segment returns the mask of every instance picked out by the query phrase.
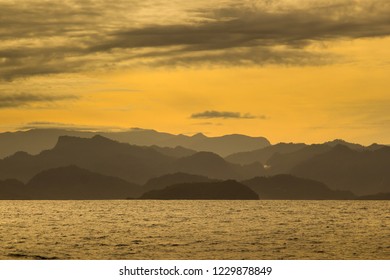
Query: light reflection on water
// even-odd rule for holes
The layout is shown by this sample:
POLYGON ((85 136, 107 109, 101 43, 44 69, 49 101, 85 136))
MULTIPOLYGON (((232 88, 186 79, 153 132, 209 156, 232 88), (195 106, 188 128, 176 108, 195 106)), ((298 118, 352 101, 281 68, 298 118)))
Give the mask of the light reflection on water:
POLYGON ((0 201, 0 259, 194 259, 390 259, 390 201, 145 201, 129 200, 127 201, 0 201))

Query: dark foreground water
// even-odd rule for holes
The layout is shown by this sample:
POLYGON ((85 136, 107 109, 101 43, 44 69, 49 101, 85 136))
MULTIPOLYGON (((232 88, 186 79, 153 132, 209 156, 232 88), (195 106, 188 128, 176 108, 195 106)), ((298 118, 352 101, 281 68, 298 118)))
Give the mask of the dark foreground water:
POLYGON ((130 200, 128 201, 0 201, 0 259, 192 259, 390 259, 390 201, 140 201, 130 200))

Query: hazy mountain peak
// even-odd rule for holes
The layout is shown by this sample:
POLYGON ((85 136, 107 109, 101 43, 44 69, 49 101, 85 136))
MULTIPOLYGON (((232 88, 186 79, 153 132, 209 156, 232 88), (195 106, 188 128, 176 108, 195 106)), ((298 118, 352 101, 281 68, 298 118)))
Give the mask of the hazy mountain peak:
POLYGON ((95 135, 90 139, 93 140, 95 142, 102 142, 109 143, 118 142, 116 141, 115 141, 106 137, 103 136, 99 134, 95 135))
POLYGON ((56 144, 54 148, 56 149, 70 146, 76 144, 74 143, 78 143, 81 141, 85 140, 85 138, 71 136, 63 135, 64 136, 59 136, 56 144))
POLYGON ((19 151, 17 152, 13 155, 11 156, 15 159, 22 159, 32 156, 28 153, 23 151, 19 151))
POLYGON ((95 134, 97 135, 94 135, 91 139, 101 140, 102 139, 107 139, 107 140, 109 139, 99 134, 95 134))
POLYGON ((265 138, 263 137, 254 137, 241 134, 235 133, 231 134, 228 134, 220 136, 222 138, 252 138, 256 139, 261 138, 265 138))
POLYGON ((141 128, 137 127, 134 127, 129 130, 131 131, 135 131, 133 132, 138 131, 149 131, 156 132, 156 130, 150 129, 141 128))
POLYGON ((198 134, 194 134, 191 138, 198 139, 204 139, 208 137, 206 136, 202 133, 196 133, 198 134))
POLYGON ((58 140, 56 145, 55 148, 63 147, 67 147, 73 145, 84 143, 97 144, 103 144, 118 143, 118 142, 102 136, 100 135, 95 135, 91 138, 87 138, 72 136, 63 135, 58 137, 58 140))
POLYGON ((348 142, 342 139, 334 139, 336 140, 325 142, 324 144, 328 145, 332 147, 334 147, 338 145, 342 145, 354 150, 361 150, 365 149, 365 147, 359 144, 353 143, 348 142))
POLYGON ((389 146, 387 145, 377 144, 379 143, 374 143, 367 147, 368 150, 373 151, 379 150, 383 148, 389 148, 389 146))
POLYGON ((333 139, 335 140, 324 142, 327 144, 334 144, 332 145, 342 144, 349 143, 342 139, 333 139))

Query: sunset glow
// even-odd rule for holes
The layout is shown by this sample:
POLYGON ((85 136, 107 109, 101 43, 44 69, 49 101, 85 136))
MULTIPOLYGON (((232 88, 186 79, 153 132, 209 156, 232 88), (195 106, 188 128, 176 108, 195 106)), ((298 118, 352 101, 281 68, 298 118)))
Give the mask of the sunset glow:
POLYGON ((174 133, 193 134, 200 132, 213 136, 235 133, 267 137, 272 143, 287 141, 314 143, 339 138, 368 145, 373 142, 390 144, 390 95, 389 91, 390 55, 390 2, 382 0, 308 1, 304 0, 260 1, 193 1, 117 1, 113 4, 106 1, 22 1, 0 0, 0 120, 0 132, 40 127, 58 127, 100 131, 129 129, 133 127, 147 128, 174 133))

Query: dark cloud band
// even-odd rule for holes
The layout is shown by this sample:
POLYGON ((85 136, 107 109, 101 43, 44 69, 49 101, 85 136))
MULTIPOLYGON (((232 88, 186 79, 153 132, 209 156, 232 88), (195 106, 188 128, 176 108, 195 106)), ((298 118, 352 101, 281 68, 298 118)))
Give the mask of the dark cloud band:
MULTIPOLYGON (((216 111, 212 110, 213 111, 206 111, 198 113, 191 114, 191 118, 196 119, 211 119, 215 118, 232 119, 253 119, 257 117, 247 113, 243 114, 239 112, 216 111)), ((264 118, 263 116, 260 118, 264 118)))
MULTIPOLYGON (((169 23, 161 21, 156 15, 155 23, 143 22, 142 13, 138 13, 137 1, 118 0, 113 6, 101 1, 68 1, 62 4, 53 0, 53 6, 47 3, 40 5, 32 1, 20 6, 0 2, 0 16, 4 28, 0 27, 0 40, 7 43, 0 46, 0 79, 7 80, 28 76, 79 72, 98 69, 103 71, 120 67, 159 66, 187 66, 203 64, 222 65, 257 65, 272 64, 295 65, 320 65, 332 63, 339 58, 323 50, 313 51, 307 48, 316 42, 390 36, 390 4, 388 0, 336 1, 331 4, 320 0, 321 5, 303 6, 298 8, 284 6, 268 10, 267 5, 256 8, 231 3, 212 9, 199 7, 191 12, 198 14, 198 20, 190 19, 169 23), (124 18, 117 16, 123 11, 135 16, 124 18)), ((147 0, 145 5, 154 6, 160 5, 158 1, 147 0)))
POLYGON ((21 93, 19 94, 6 94, 0 96, 0 109, 11 108, 15 108, 27 106, 34 104, 41 103, 41 104, 50 103, 67 100, 77 99, 77 97, 72 95, 45 95, 35 94, 21 93))
POLYGON ((34 122, 30 122, 19 127, 20 130, 39 129, 59 129, 66 130, 81 131, 85 132, 112 131, 127 131, 128 129, 123 128, 119 127, 99 126, 92 126, 68 123, 50 122, 42 121, 38 121, 34 122))

